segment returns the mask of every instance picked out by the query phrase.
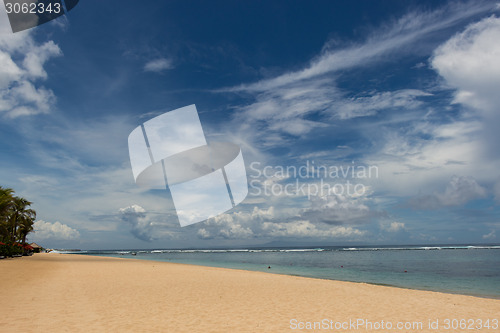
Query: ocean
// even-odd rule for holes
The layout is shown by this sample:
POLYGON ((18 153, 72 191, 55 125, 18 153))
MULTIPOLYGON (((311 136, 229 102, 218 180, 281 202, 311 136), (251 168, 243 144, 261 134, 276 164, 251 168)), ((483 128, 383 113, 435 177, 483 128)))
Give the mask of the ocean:
POLYGON ((396 247, 392 246, 370 247, 341 247, 295 248, 258 248, 236 249, 196 249, 118 250, 60 251, 60 252, 169 262, 238 269, 325 279, 360 282, 406 288, 470 295, 500 299, 500 245, 462 246, 448 246, 414 246, 396 247))

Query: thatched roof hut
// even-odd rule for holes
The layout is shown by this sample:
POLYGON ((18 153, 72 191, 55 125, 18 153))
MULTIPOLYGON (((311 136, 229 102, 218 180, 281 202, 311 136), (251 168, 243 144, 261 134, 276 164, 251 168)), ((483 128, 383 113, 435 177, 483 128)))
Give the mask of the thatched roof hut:
POLYGON ((29 244, 33 249, 34 252, 37 253, 41 252, 43 249, 41 246, 33 242, 34 243, 29 244))

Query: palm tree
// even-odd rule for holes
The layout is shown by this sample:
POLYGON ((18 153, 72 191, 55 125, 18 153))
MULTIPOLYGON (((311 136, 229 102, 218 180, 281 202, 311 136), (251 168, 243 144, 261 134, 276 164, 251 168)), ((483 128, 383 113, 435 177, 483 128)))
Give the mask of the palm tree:
POLYGON ((0 240, 5 241, 10 240, 10 236, 8 222, 13 204, 13 199, 14 199, 12 195, 14 191, 9 188, 4 188, 0 186, 0 240))
POLYGON ((33 224, 36 217, 36 212, 32 209, 27 208, 33 203, 22 197, 13 197, 13 204, 11 209, 11 213, 8 224, 10 228, 10 234, 12 242, 22 240, 23 244, 25 242, 26 236, 29 232, 33 230, 33 224))
POLYGON ((28 207, 33 203, 24 198, 13 195, 14 191, 9 188, 0 187, 0 241, 5 242, 10 242, 12 243, 20 241, 24 244, 25 243, 27 234, 33 230, 33 226, 36 216, 36 212, 28 207))
POLYGON ((14 192, 12 189, 8 188, 4 188, 0 186, 0 219, 1 219, 8 215, 8 211, 13 199, 12 194, 14 192))
POLYGON ((34 221, 36 217, 36 213, 33 209, 28 209, 29 213, 27 213, 25 217, 22 218, 19 224, 18 232, 21 240, 22 244, 26 244, 26 238, 28 234, 29 233, 34 230, 34 221))

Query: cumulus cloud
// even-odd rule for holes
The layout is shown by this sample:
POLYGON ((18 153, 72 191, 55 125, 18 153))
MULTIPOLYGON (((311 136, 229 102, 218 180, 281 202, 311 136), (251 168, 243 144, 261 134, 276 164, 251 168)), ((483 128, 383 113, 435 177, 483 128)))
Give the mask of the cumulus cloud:
POLYGON ((381 224, 381 229, 392 233, 401 231, 406 229, 405 224, 406 223, 398 222, 395 221, 388 224, 381 224))
POLYGON ((500 139, 498 128, 500 124, 500 115, 499 111, 500 97, 498 90, 500 83, 500 45, 498 41, 500 37, 500 18, 491 16, 469 26, 462 32, 453 37, 435 51, 432 61, 433 68, 445 79, 447 84, 456 90, 454 102, 459 103, 475 110, 483 120, 481 137, 482 145, 481 150, 485 151, 485 155, 500 159, 500 153, 496 144, 500 139))
POLYGON ((148 62, 144 65, 144 70, 150 72, 160 72, 173 68, 173 64, 171 60, 170 59, 162 58, 158 58, 160 59, 155 59, 148 62))
POLYGON ((50 41, 40 44, 36 42, 32 36, 30 31, 13 34, 0 28, 0 62, 2 65, 0 68, 0 112, 11 118, 26 116, 42 113, 48 113, 55 103, 56 98, 51 90, 43 87, 39 82, 47 79, 48 75, 44 68, 45 63, 52 58, 62 55, 60 48, 52 41, 50 41))
POLYGON ((274 207, 270 207, 267 209, 261 209, 255 206, 251 212, 237 212, 222 214, 208 219, 204 224, 203 228, 199 229, 197 235, 200 238, 204 239, 221 238, 230 239, 239 238, 248 239, 259 235, 262 222, 272 220, 275 216, 274 207))
POLYGON ((486 190, 477 183, 476 180, 471 177, 463 177, 453 176, 446 188, 445 192, 442 194, 437 194, 438 199, 443 205, 448 206, 454 206, 463 204, 474 199, 481 198, 486 196, 486 190))
POLYGON ((69 240, 77 239, 80 235, 79 231, 59 222, 50 223, 42 220, 39 220, 34 223, 34 238, 39 239, 46 239, 69 240))
POLYGON ((448 84, 458 89, 456 94, 455 101, 483 110, 497 111, 500 100, 498 89, 500 85, 500 45, 498 41, 500 37, 500 19, 492 16, 469 26, 462 32, 453 37, 437 49, 432 60, 432 66, 441 76, 445 78, 448 84))
POLYGON ((409 202, 411 206, 416 209, 435 209, 450 206, 456 206, 464 204, 472 200, 485 197, 487 193, 486 189, 479 185, 473 177, 453 176, 443 192, 438 192, 428 195, 421 196, 414 198, 409 202))
POLYGON ((236 212, 228 214, 223 214, 208 220, 197 232, 197 236, 202 239, 246 239, 257 238, 262 239, 271 238, 292 238, 341 239, 356 239, 367 234, 365 230, 360 230, 350 226, 345 226, 333 225, 316 221, 311 221, 302 219, 298 216, 286 216, 282 214, 276 214, 274 206, 267 209, 261 209, 255 206, 251 212, 236 212))
MULTIPOLYGON (((353 227, 354 225, 365 224, 378 217, 385 216, 385 212, 372 209, 367 205, 372 201, 370 186, 363 186, 362 190, 349 183, 339 187, 327 186, 320 182, 316 183, 309 183, 305 185, 316 185, 314 194, 308 192, 296 193, 291 189, 289 194, 278 193, 269 198, 268 203, 276 202, 281 208, 277 209, 273 206, 263 208, 255 206, 249 211, 238 211, 221 215, 208 219, 198 231, 197 236, 203 239, 223 238, 228 239, 242 239, 276 237, 342 238, 363 236, 365 232, 353 227), (297 200, 309 198, 308 207, 304 208, 296 207, 297 200), (318 195, 320 186, 325 186, 325 189, 320 191, 323 195, 318 195), (343 190, 346 193, 338 193, 343 190)), ((266 178, 265 183, 269 181, 273 184, 288 179, 289 175, 266 178)))
POLYGON ((355 239, 366 234, 368 232, 356 229, 356 228, 340 226, 319 226, 308 221, 291 221, 293 222, 279 223, 275 223, 267 222, 263 223, 262 228, 263 232, 267 233, 267 235, 274 237, 301 237, 326 238, 332 239, 345 238, 355 239))
POLYGON ((127 223, 131 226, 131 233, 137 238, 144 241, 152 241, 154 238, 154 224, 148 217, 145 209, 140 206, 134 204, 134 205, 119 209, 119 215, 121 220, 127 223))

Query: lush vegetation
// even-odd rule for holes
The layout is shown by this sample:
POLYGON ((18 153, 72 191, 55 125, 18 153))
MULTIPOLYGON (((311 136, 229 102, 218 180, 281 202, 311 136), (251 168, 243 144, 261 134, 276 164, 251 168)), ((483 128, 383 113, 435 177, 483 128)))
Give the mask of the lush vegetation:
POLYGON ((33 209, 29 208, 33 203, 22 197, 15 196, 13 190, 9 188, 4 188, 0 186, 0 256, 10 256, 18 254, 25 254, 33 250, 30 246, 26 244, 26 237, 33 229, 33 225, 36 217, 36 213, 33 209))

